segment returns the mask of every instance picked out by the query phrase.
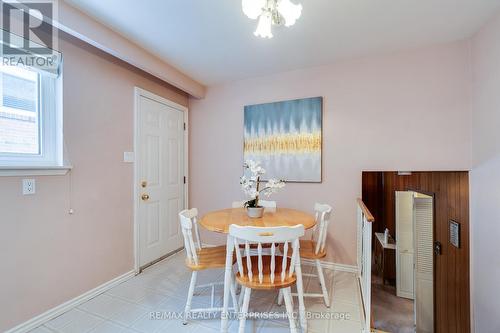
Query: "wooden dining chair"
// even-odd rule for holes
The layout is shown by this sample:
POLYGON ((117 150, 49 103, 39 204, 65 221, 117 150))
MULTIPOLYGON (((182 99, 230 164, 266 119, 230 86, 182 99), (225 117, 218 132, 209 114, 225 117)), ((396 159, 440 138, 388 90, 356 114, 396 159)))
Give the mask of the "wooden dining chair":
MULTIPOLYGON (((214 307, 215 285, 224 285, 224 281, 210 283, 201 285, 196 285, 199 270, 200 271, 210 269, 225 269, 225 264, 226 246, 206 247, 202 247, 197 222, 197 218, 198 212, 196 208, 184 210, 179 213, 180 222, 183 236, 186 254, 186 266, 192 270, 191 280, 184 312, 184 319, 183 324, 187 324, 187 320, 192 313, 197 312, 215 312, 222 311, 222 307, 214 307), (209 308, 202 308, 192 309, 191 306, 195 288, 206 288, 211 286, 211 304, 209 308), (196 239, 196 243, 193 238, 193 232, 196 239)), ((231 281, 230 289, 233 302, 233 310, 238 311, 238 305, 234 285, 231 281)))
MULTIPOLYGON (((259 205, 265 208, 276 208, 277 206, 277 205, 276 201, 259 200, 259 205)), ((232 208, 243 208, 246 201, 234 201, 232 204, 232 208)))
MULTIPOLYGON (((242 286, 243 300, 240 312, 239 332, 244 333, 252 289, 273 291, 277 289, 281 290, 284 298, 291 332, 296 333, 297 327, 293 315, 293 306, 291 292, 291 287, 297 283, 303 284, 300 267, 299 240, 304 234, 304 225, 299 225, 292 227, 265 227, 240 226, 232 224, 229 229, 229 234, 234 242, 233 246, 227 248, 227 255, 229 256, 236 252, 237 265, 236 282, 242 286), (263 255, 262 250, 262 244, 271 244, 270 255, 263 255), (278 244, 283 244, 283 255, 277 255, 278 244), (257 244, 257 253, 251 250, 250 244, 257 244), (244 245, 244 250, 240 252, 240 245, 244 245), (293 254, 288 256, 289 252, 293 254)), ((303 288, 297 288, 300 292, 303 288)))
MULTIPOLYGON (((315 214, 316 224, 312 232, 310 239, 300 239, 300 253, 302 258, 313 260, 318 274, 303 273, 303 276, 310 276, 318 278, 321 287, 322 293, 310 293, 304 292, 304 297, 322 297, 326 307, 330 307, 329 297, 322 268, 320 259, 324 258, 327 255, 326 250, 326 244, 327 232, 332 210, 331 205, 315 203, 315 214)), ((283 295, 280 293, 278 300, 278 304, 282 304, 283 295)), ((295 296, 297 294, 291 294, 295 296)))

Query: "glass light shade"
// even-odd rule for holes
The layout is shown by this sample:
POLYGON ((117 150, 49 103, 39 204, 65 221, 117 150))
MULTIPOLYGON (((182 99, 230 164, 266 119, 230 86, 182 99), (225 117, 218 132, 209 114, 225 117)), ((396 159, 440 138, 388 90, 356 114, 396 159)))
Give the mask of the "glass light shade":
POLYGON ((272 17, 271 12, 267 11, 264 11, 260 17, 256 31, 254 33, 255 36, 259 36, 263 38, 271 38, 273 37, 271 29, 272 23, 272 17))
POLYGON ((265 4, 266 0, 242 0, 242 9, 244 13, 248 18, 253 19, 257 19, 262 13, 265 6, 265 4))
POLYGON ((293 3, 289 0, 281 0, 278 4, 277 8, 279 12, 283 17, 285 20, 285 26, 289 27, 290 26, 294 25, 297 19, 301 16, 302 6, 301 4, 295 4, 293 3))

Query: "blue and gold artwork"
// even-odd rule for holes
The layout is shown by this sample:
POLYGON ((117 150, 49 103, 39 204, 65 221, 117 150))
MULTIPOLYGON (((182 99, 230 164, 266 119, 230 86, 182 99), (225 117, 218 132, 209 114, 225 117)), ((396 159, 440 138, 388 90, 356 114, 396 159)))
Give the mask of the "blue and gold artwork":
POLYGON ((244 111, 244 160, 258 160, 266 171, 266 178, 275 178, 293 182, 321 182, 322 127, 322 97, 317 97, 294 100, 245 106, 244 111))

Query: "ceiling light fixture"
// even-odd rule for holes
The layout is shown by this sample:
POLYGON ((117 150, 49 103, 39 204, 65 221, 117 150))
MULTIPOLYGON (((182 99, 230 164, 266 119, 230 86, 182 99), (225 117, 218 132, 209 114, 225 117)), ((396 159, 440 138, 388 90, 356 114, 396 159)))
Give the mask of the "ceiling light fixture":
POLYGON ((284 25, 287 27, 294 25, 297 19, 301 16, 302 6, 301 4, 295 4, 288 0, 242 0, 242 8, 245 15, 251 19, 259 19, 256 31, 254 33, 255 36, 259 36, 263 38, 272 38, 273 36, 271 29, 272 25, 284 25))

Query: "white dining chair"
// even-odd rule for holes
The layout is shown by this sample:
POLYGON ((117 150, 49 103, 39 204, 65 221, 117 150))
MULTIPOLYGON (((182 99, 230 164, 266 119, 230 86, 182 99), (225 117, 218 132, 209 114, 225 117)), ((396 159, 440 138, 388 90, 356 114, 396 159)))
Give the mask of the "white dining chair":
POLYGON ((260 200, 259 201, 259 205, 265 208, 277 208, 277 204, 276 201, 260 200))
MULTIPOLYGON (((259 205, 265 208, 276 208, 277 206, 277 205, 276 201, 259 200, 259 205)), ((232 208, 243 208, 246 201, 234 201, 232 204, 232 208)))
MULTIPOLYGON (((300 239, 300 250, 301 258, 312 260, 316 266, 317 274, 303 273, 303 276, 318 277, 322 292, 323 293, 310 293, 304 292, 304 297, 322 297, 326 307, 330 307, 330 304, 328 292, 320 259, 324 258, 327 254, 326 249, 326 243, 328 227, 332 210, 331 205, 315 203, 315 214, 316 224, 312 232, 310 239, 300 239)), ((278 300, 278 304, 282 304, 283 295, 280 293, 278 300)), ((293 296, 297 296, 294 292, 293 296)))
MULTIPOLYGON (((230 256, 236 253, 237 266, 236 281, 242 286, 243 300, 240 310, 239 332, 244 333, 252 289, 273 291, 277 289, 281 289, 284 299, 291 332, 296 333, 297 329, 293 314, 293 306, 291 292, 291 287, 297 283, 302 284, 302 279, 300 265, 299 238, 304 235, 304 225, 299 225, 292 227, 263 227, 241 226, 232 224, 229 229, 229 234, 233 241, 233 246, 228 247, 226 256, 230 256), (270 255, 263 255, 262 244, 271 244, 270 255), (279 244, 283 244, 283 255, 278 255, 279 244), (250 244, 257 244, 257 253, 251 250, 250 244), (244 245, 244 255, 241 254, 240 245, 244 245), (289 252, 293 255, 288 256, 289 252)), ((300 292, 303 288, 297 288, 300 292)))
POLYGON ((232 208, 243 208, 246 201, 233 201, 232 206, 232 208))
MULTIPOLYGON (((192 270, 192 274, 186 303, 184 311, 184 319, 183 323, 187 325, 187 320, 194 312, 198 313, 203 312, 210 313, 222 311, 222 307, 214 307, 215 285, 224 285, 223 281, 210 283, 201 285, 196 285, 199 270, 200 271, 210 269, 225 269, 225 264, 226 246, 207 247, 203 248, 201 244, 200 236, 197 223, 197 218, 198 212, 196 208, 184 210, 179 213, 180 222, 183 236, 186 254, 186 266, 192 270), (211 286, 211 302, 209 308, 202 308, 192 309, 191 306, 195 288, 206 288, 211 286), (196 239, 196 243, 193 238, 193 232, 196 239)), ((233 302, 233 306, 232 310, 238 311, 238 303, 235 292, 235 285, 231 282, 230 290, 233 302)))

